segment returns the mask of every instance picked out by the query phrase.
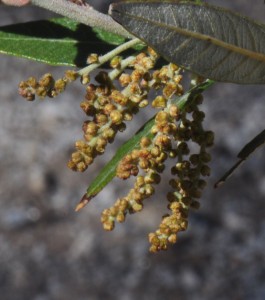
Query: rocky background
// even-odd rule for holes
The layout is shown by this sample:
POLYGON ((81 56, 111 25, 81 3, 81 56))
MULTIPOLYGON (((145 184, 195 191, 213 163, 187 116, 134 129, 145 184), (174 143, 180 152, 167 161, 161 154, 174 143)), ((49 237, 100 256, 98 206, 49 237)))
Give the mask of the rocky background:
MULTIPOLYGON (((165 252, 153 255, 149 253, 147 235, 157 227, 161 217, 166 211, 166 180, 153 200, 147 201, 143 212, 129 217, 111 233, 103 231, 100 221, 101 211, 112 204, 117 197, 126 193, 131 184, 115 180, 80 213, 75 213, 73 209, 85 191, 88 184, 104 164, 113 154, 116 146, 128 138, 127 134, 119 134, 117 143, 109 147, 105 156, 98 158, 85 174, 76 174, 66 167, 75 140, 81 137, 81 126, 85 117, 79 107, 84 91, 79 83, 74 84, 61 96, 55 100, 27 102, 17 95, 17 83, 32 75, 38 77, 47 72, 52 72, 55 77, 60 77, 64 68, 56 68, 23 59, 1 55, 0 60, 0 259, 0 300, 24 300, 121 299, 125 300, 142 299, 153 299, 210 300, 214 299, 265 300, 265 162, 264 147, 256 152, 234 175, 223 187, 214 191, 213 184, 235 161, 236 155, 243 145, 264 129, 265 103, 264 86, 242 86, 230 84, 217 84, 205 93, 204 109, 206 113, 206 126, 216 132, 216 143, 212 150, 212 175, 203 197, 200 210, 191 213, 188 231, 180 235, 178 243, 165 252)), ((0 25, 48 18, 53 15, 35 7, 15 8, 0 6, 0 25)), ((232 1, 208 1, 243 13, 264 22, 265 6, 262 0, 236 0, 232 1)), ((106 11, 107 1, 94 0, 88 2, 106 11)), ((135 133, 137 126, 130 124, 129 133, 135 133)), ((141 118, 148 115, 148 108, 141 118)))

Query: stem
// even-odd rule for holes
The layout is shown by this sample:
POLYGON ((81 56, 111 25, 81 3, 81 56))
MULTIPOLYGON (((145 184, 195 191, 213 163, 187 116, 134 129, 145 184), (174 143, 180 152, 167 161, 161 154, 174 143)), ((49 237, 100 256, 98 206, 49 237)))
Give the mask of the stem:
POLYGON ((109 16, 105 14, 101 13, 94 9, 90 6, 80 6, 65 0, 32 0, 31 3, 37 6, 47 9, 64 16, 75 20, 76 21, 91 27, 97 27, 112 33, 120 35, 127 38, 133 38, 133 36, 119 24, 116 22, 109 16))
POLYGON ((99 58, 99 62, 97 63, 92 64, 78 71, 78 74, 81 76, 85 76, 87 75, 94 70, 107 62, 115 56, 124 51, 128 49, 141 42, 138 38, 136 38, 134 39, 122 44, 116 48, 104 55, 99 58))
POLYGON ((108 75, 111 80, 112 80, 116 79, 119 74, 123 72, 125 68, 129 66, 135 59, 137 57, 133 56, 130 56, 126 58, 127 59, 122 60, 121 65, 119 68, 116 68, 110 72, 109 73, 108 75))

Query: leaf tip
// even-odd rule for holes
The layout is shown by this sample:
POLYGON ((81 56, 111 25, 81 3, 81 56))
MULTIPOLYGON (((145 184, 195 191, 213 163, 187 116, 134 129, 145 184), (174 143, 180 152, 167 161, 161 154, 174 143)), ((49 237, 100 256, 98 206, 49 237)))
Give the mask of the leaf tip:
POLYGON ((214 185, 214 187, 215 189, 221 187, 225 182, 225 180, 218 180, 214 185))
POLYGON ((87 194, 84 194, 84 195, 77 206, 76 205, 75 212, 81 211, 80 210, 83 208, 88 204, 93 197, 93 196, 88 197, 87 194))

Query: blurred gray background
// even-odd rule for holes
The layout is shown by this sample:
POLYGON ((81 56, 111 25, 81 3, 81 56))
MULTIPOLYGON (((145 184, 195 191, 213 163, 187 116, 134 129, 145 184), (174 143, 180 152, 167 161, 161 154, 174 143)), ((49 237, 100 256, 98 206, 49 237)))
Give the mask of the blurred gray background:
MULTIPOLYGON (((162 215, 167 212, 165 195, 168 189, 167 183, 161 186, 153 199, 146 202, 145 208, 141 213, 127 217, 127 221, 110 233, 103 230, 100 221, 101 211, 112 204, 118 196, 126 194, 131 184, 115 180, 80 213, 75 213, 74 208, 91 180, 104 164, 114 154, 115 144, 108 147, 106 155, 100 158, 83 174, 71 172, 66 166, 75 140, 82 138, 81 126, 85 117, 78 105, 84 96, 83 87, 78 83, 72 84, 63 95, 54 100, 27 102, 17 95, 17 84, 32 75, 38 77, 47 72, 52 72, 56 78, 62 76, 63 69, 12 57, 1 55, 0 60, 0 267, 0 300, 20 300, 125 299, 172 299, 191 300, 210 299, 265 300, 265 162, 264 147, 256 152, 234 175, 223 187, 214 191, 213 184, 235 161, 236 155, 243 145, 265 128, 264 118, 265 114, 265 86, 242 86, 231 84, 217 84, 205 93, 204 109, 206 113, 206 127, 216 132, 216 143, 212 150, 212 175, 202 198, 200 211, 191 212, 188 232, 180 235, 178 243, 165 252, 149 254, 147 235, 159 225, 162 215)), ((15 8, 0 6, 0 25, 48 18, 53 15, 35 7, 15 8)), ((232 1, 207 1, 229 8, 265 22, 265 5, 262 0, 236 0, 232 1)), ((105 9, 109 1, 88 1, 100 9, 105 9)), ((128 133, 118 135, 118 144, 128 138, 128 133)), ((130 133, 134 133, 138 127, 132 123, 128 125, 130 133)), ((147 116, 148 108, 140 117, 147 116)))

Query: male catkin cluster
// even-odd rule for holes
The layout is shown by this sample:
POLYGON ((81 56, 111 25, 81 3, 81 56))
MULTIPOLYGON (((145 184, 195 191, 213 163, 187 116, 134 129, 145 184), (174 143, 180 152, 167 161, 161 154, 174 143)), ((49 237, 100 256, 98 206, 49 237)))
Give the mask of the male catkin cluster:
MULTIPOLYGON (((80 105, 87 118, 82 127, 83 133, 83 139, 75 142, 75 150, 72 154, 68 165, 72 170, 83 172, 91 165, 97 156, 104 153, 108 144, 113 142, 117 133, 126 130, 126 122, 133 120, 133 116, 149 104, 157 111, 150 131, 140 140, 138 145, 121 159, 116 169, 116 176, 124 181, 133 175, 135 179, 134 185, 127 194, 117 200, 113 205, 102 212, 101 220, 105 230, 113 230, 116 222, 124 222, 127 215, 139 212, 144 208, 144 200, 153 196, 161 180, 161 176, 165 169, 167 159, 170 163, 172 177, 169 182, 169 191, 166 197, 168 204, 168 213, 163 214, 162 220, 157 230, 149 234, 150 251, 154 252, 167 249, 169 244, 174 244, 177 240, 178 233, 187 229, 189 210, 200 206, 198 201, 206 184, 204 177, 210 176, 210 169, 208 165, 211 158, 208 149, 213 143, 213 132, 204 130, 203 123, 205 115, 199 108, 202 101, 202 95, 197 95, 192 97, 184 108, 177 102, 184 92, 182 81, 182 70, 177 66, 171 63, 162 65, 160 69, 154 69, 159 57, 152 49, 148 48, 136 54, 127 57, 115 56, 110 60, 110 70, 100 70, 92 80, 89 74, 80 74, 73 71, 67 71, 62 79, 54 80, 51 74, 46 74, 38 81, 34 78, 30 78, 26 81, 20 83, 19 91, 22 96, 31 101, 37 94, 40 98, 53 97, 64 91, 66 85, 81 76, 81 82, 85 87, 85 95, 80 105)), ((97 54, 91 54, 86 61, 92 66, 98 66, 100 59, 97 54)), ((84 206, 89 200, 85 196, 78 206, 78 210, 84 206)))

